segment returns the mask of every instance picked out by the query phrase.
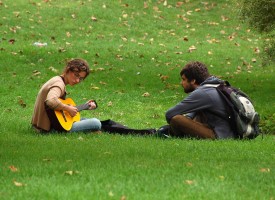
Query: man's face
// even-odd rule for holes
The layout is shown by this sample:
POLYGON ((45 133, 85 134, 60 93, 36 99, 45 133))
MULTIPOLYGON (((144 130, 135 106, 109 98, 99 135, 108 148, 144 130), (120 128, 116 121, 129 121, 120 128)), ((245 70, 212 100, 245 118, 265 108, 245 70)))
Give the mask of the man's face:
POLYGON ((193 80, 189 81, 183 73, 182 77, 181 84, 183 88, 185 93, 189 93, 194 91, 196 87, 195 80, 193 80))

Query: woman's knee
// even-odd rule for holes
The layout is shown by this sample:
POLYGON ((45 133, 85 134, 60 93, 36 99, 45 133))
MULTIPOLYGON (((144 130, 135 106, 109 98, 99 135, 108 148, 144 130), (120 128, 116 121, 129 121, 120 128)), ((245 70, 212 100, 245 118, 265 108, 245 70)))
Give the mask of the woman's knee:
POLYGON ((91 123, 92 124, 94 129, 99 130, 101 130, 102 125, 100 120, 96 118, 93 118, 89 119, 91 123))

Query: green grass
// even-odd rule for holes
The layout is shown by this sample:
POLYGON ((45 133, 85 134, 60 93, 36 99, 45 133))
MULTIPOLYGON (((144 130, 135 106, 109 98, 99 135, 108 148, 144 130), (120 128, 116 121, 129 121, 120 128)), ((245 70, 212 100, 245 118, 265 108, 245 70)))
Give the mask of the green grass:
POLYGON ((262 53, 262 37, 237 20, 238 10, 231 1, 186 1, 180 7, 176 6, 177 1, 168 1, 168 6, 162 1, 148 1, 144 7, 144 1, 59 1, 53 0, 45 1, 1 0, 0 5, 0 85, 1 89, 0 104, 0 116, 2 120, 0 134, 0 199, 7 199, 243 199, 273 199, 275 195, 274 191, 274 124, 275 120, 274 89, 274 66, 262 67, 260 55, 254 51, 259 48, 262 53), (158 128, 166 123, 164 116, 165 111, 186 96, 180 86, 179 70, 189 61, 199 60, 207 64, 211 73, 228 80, 234 85, 249 94, 262 118, 261 127, 265 136, 252 141, 206 141, 173 139, 165 140, 153 137, 125 136, 104 134, 100 135, 83 134, 39 136, 29 128, 35 97, 41 85, 51 77, 62 72, 66 59, 80 57, 87 60, 92 68, 92 73, 84 82, 74 87, 67 87, 70 95, 79 105, 90 98, 96 99, 100 107, 93 112, 83 111, 82 115, 86 117, 93 116, 103 120, 109 118, 135 128, 158 128), (46 47, 40 48, 31 45, 37 41, 49 43, 46 47), (195 46, 196 50, 189 52, 191 46, 195 46), (141 96, 147 92, 151 95, 148 97, 141 96), (166 80, 162 81, 161 76, 168 76, 166 80), (19 170, 13 172, 11 165, 19 170), (18 186, 14 183, 23 183, 18 186))
POLYGON ((123 195, 128 199, 263 199, 274 198, 274 153, 270 152, 274 144, 274 137, 258 138, 253 141, 205 141, 172 139, 164 140, 152 137, 123 136, 115 135, 64 135, 34 136, 30 134, 25 134, 20 137, 13 135, 3 138, 1 148, 6 149, 5 153, 1 153, 2 171, 3 176, 1 194, 4 199, 18 198, 49 199, 120 199, 123 195), (19 171, 13 172, 8 168, 14 165, 19 171), (14 181, 22 183, 22 187, 15 187, 14 181))

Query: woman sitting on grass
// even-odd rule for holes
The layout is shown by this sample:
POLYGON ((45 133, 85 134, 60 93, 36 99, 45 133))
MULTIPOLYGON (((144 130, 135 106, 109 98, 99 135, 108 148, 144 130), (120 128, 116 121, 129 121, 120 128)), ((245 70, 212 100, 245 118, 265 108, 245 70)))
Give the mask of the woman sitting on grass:
MULTIPOLYGON (((61 131, 65 131, 56 117, 55 111, 60 111, 64 116, 64 111, 68 113, 71 117, 75 117, 78 112, 78 108, 72 105, 65 104, 61 99, 65 100, 66 94, 66 85, 74 86, 82 81, 88 76, 90 71, 88 63, 82 59, 74 59, 68 62, 63 72, 60 76, 56 76, 47 81, 41 88, 37 96, 35 104, 31 123, 33 128, 38 132, 61 131)), ((65 130, 71 132, 81 132, 86 131, 92 132, 101 130, 101 123, 99 119, 93 118, 88 119, 82 119, 79 121, 74 122, 69 130, 65 130)), ((86 103, 89 110, 93 110, 97 107, 96 103, 91 100, 86 103)))

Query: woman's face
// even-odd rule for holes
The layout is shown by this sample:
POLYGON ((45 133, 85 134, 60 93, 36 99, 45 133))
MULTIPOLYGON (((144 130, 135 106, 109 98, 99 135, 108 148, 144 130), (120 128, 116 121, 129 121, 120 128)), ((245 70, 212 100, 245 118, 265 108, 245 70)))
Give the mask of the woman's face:
POLYGON ((69 71, 67 74, 67 84, 71 85, 72 86, 79 83, 84 80, 86 76, 86 72, 83 71, 79 72, 73 71, 69 71))

